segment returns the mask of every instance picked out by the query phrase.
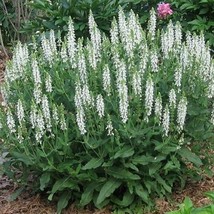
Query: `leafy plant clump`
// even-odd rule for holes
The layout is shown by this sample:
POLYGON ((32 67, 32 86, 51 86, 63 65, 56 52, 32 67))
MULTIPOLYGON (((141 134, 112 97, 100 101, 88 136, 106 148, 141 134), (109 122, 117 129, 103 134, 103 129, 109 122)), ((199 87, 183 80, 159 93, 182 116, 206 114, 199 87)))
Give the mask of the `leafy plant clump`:
MULTIPOLYGON (((208 205, 203 207, 195 208, 190 198, 187 197, 181 205, 179 205, 180 207, 180 209, 176 211, 168 212, 166 213, 169 214, 204 214, 210 214, 214 213, 214 204, 212 203, 208 205)), ((214 200, 214 192, 210 191, 208 192, 206 192, 205 195, 209 197, 213 202, 214 200)))
POLYGON ((184 183, 187 177, 191 175, 191 170, 199 168, 203 163, 199 156, 203 145, 199 143, 195 146, 192 142, 205 142, 213 137, 214 111, 213 105, 214 89, 214 62, 210 55, 209 48, 205 44, 203 35, 186 34, 186 40, 182 42, 181 28, 179 22, 175 26, 170 22, 165 31, 156 31, 156 15, 152 9, 147 31, 142 30, 137 16, 131 11, 127 18, 121 8, 117 20, 113 20, 109 39, 99 31, 91 12, 89 18, 89 28, 90 40, 75 39, 73 20, 68 21, 68 33, 64 39, 56 41, 54 32, 50 31, 50 38, 42 37, 41 47, 33 44, 29 47, 25 44, 18 43, 14 51, 12 60, 8 63, 5 76, 5 81, 2 91, 5 105, 1 109, 1 130, 0 134, 9 153, 10 159, 4 163, 6 173, 12 178, 17 179, 14 168, 22 172, 18 179, 24 185, 28 184, 30 176, 35 178, 33 183, 35 191, 39 190, 48 193, 48 200, 58 199, 58 212, 65 208, 70 200, 79 202, 81 206, 92 204, 99 208, 109 204, 113 204, 120 208, 127 207, 134 203, 143 202, 150 206, 152 197, 163 196, 171 192, 175 183, 184 183), (190 162, 194 167, 188 168, 190 162))

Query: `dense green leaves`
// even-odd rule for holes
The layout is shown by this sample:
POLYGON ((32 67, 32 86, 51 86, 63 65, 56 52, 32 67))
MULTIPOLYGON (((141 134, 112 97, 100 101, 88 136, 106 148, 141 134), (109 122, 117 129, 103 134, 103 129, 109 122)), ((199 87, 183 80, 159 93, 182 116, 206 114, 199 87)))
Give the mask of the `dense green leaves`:
MULTIPOLYGON (((58 200, 57 208, 59 213, 67 206, 70 201, 78 203, 83 207, 90 204, 99 208, 111 204, 124 208, 138 204, 144 203, 151 206, 151 198, 167 195, 172 192, 174 184, 184 184, 186 179, 196 174, 202 165, 210 162, 206 157, 200 160, 201 150, 212 137, 214 118, 212 107, 214 94, 213 90, 214 66, 209 50, 206 46, 202 36, 188 35, 185 43, 181 38, 179 25, 172 22, 160 31, 152 32, 151 20, 147 32, 141 28, 138 17, 132 12, 127 14, 120 8, 119 21, 113 20, 110 40, 101 33, 103 29, 98 29, 93 18, 97 19, 98 13, 94 17, 90 14, 89 23, 91 36, 87 40, 74 38, 73 28, 84 32, 85 22, 73 24, 71 19, 64 17, 58 19, 57 12, 70 10, 69 1, 59 1, 58 10, 48 10, 46 1, 35 1, 36 7, 46 10, 58 20, 48 19, 43 20, 45 27, 50 28, 65 23, 69 33, 65 37, 57 35, 52 29, 49 36, 42 35, 41 47, 34 43, 27 46, 18 43, 11 61, 6 70, 6 78, 2 88, 7 106, 0 110, 0 122, 1 128, 0 137, 4 142, 7 157, 3 162, 6 173, 12 178, 16 178, 16 169, 19 173, 19 179, 24 185, 29 184, 29 174, 36 177, 33 187, 35 191, 46 191, 49 200, 58 200), (192 163, 192 169, 188 168, 188 163, 192 163), (199 139, 203 142, 198 143, 199 139)), ((92 8, 98 7, 102 9, 108 6, 98 1, 87 1, 81 10, 71 12, 79 12, 76 17, 84 17, 89 3, 92 8)), ((132 1, 132 5, 137 6, 140 1, 132 1)), ((115 2, 107 1, 113 7, 115 2)), ((74 5, 80 1, 73 1, 74 5)))

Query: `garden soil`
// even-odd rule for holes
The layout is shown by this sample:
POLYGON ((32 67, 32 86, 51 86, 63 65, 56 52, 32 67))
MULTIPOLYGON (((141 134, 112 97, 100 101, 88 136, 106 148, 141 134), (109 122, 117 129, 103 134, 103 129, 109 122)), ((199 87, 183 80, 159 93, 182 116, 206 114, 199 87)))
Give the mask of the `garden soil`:
MULTIPOLYGON (((47 201, 46 197, 44 195, 34 194, 30 191, 25 191, 20 194, 15 200, 12 200, 16 191, 19 187, 7 177, 2 173, 1 162, 2 158, 0 155, 0 214, 56 214, 56 203, 47 201)), ((196 207, 199 207, 210 203, 209 199, 204 196, 204 192, 209 191, 214 191, 214 177, 203 176, 205 177, 203 179, 195 183, 191 182, 187 183, 183 190, 175 190, 171 198, 169 199, 158 199, 155 201, 156 205, 156 210, 149 214, 163 214, 168 211, 178 209, 178 204, 182 203, 184 199, 188 196, 193 202, 196 207)), ((89 209, 81 210, 76 208, 74 204, 71 204, 62 214, 111 214, 111 208, 106 208, 102 210, 97 210, 89 209)), ((5 63, 10 57, 6 55, 0 49, 0 85, 3 80, 3 78, 5 67, 5 63)), ((0 102, 3 100, 0 96, 0 102)), ((214 174, 214 167, 212 167, 213 172, 214 174)))

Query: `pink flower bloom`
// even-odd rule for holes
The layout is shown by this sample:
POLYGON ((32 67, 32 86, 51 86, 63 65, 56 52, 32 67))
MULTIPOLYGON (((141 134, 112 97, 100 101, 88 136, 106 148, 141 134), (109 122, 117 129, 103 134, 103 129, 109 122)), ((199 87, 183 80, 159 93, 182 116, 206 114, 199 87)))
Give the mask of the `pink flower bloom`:
POLYGON ((172 14, 173 12, 170 7, 170 4, 168 3, 159 3, 158 6, 157 10, 159 18, 163 19, 167 17, 167 16, 172 14))

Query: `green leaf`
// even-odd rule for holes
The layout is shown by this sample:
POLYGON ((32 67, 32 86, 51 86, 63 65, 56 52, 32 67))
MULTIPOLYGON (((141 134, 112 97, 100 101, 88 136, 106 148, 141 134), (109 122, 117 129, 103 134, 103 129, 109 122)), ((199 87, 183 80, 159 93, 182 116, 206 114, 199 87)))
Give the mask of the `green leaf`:
POLYGON ((114 155, 114 159, 118 158, 118 157, 122 158, 126 158, 132 156, 134 154, 134 150, 133 147, 128 146, 124 146, 122 149, 115 153, 117 154, 114 155))
POLYGON ((69 201, 71 197, 71 191, 68 192, 67 190, 65 193, 64 191, 62 195, 61 195, 57 204, 57 213, 60 214, 63 209, 67 206, 69 201))
POLYGON ((154 174, 161 168, 162 164, 161 163, 157 163, 155 164, 150 164, 149 167, 149 175, 152 176, 154 174))
POLYGON ((154 158, 152 156, 148 156, 142 155, 141 156, 133 158, 132 161, 133 164, 137 165, 138 164, 143 165, 147 165, 152 162, 153 162, 154 158))
POLYGON ((42 192, 50 180, 50 174, 51 176, 50 172, 46 172, 42 174, 40 178, 40 189, 42 192))
POLYGON ((170 194, 171 192, 171 188, 159 175, 155 175, 155 177, 158 182, 159 183, 163 186, 165 190, 167 190, 170 194))
POLYGON ((62 178, 64 179, 60 179, 56 181, 52 188, 51 193, 48 197, 48 200, 52 200, 53 196, 56 192, 65 190, 67 188, 71 190, 74 189, 79 189, 76 183, 72 180, 68 178, 62 178))
POLYGON ((122 207, 127 207, 132 204, 134 199, 134 195, 132 194, 128 191, 126 191, 123 196, 123 198, 124 199, 120 200, 117 198, 116 197, 112 199, 112 202, 122 207))
POLYGON ((200 158, 189 150, 190 149, 184 148, 180 148, 182 149, 178 150, 179 155, 183 158, 184 158, 194 164, 199 167, 199 166, 203 165, 203 164, 200 158))
POLYGON ((111 167, 108 169, 106 169, 106 172, 110 175, 116 178, 122 179, 125 180, 139 180, 141 179, 140 176, 137 175, 132 173, 125 169, 118 167, 111 167))
POLYGON ((213 200, 214 200, 214 191, 208 191, 203 194, 208 197, 213 200))
POLYGON ((121 184, 121 182, 116 180, 110 180, 106 182, 101 189, 97 199, 97 204, 100 204, 114 192, 121 184))
POLYGON ((22 162, 26 165, 28 166, 33 164, 32 160, 28 157, 30 156, 24 155, 26 154, 16 152, 12 152, 12 156, 18 160, 22 162))
POLYGON ((148 196, 148 192, 144 189, 142 185, 138 184, 135 186, 135 191, 138 196, 146 203, 148 204, 149 202, 148 196))
POLYGON ((188 197, 186 197, 184 201, 184 210, 190 212, 193 207, 193 204, 190 198, 188 197))
POLYGON ((82 170, 94 169, 97 168, 102 165, 102 164, 104 160, 101 158, 92 158, 86 165, 82 167, 82 170))
POLYGON ((93 184, 88 185, 87 187, 81 196, 80 205, 83 206, 87 205, 93 198, 93 193, 97 186, 101 184, 91 183, 93 184))

